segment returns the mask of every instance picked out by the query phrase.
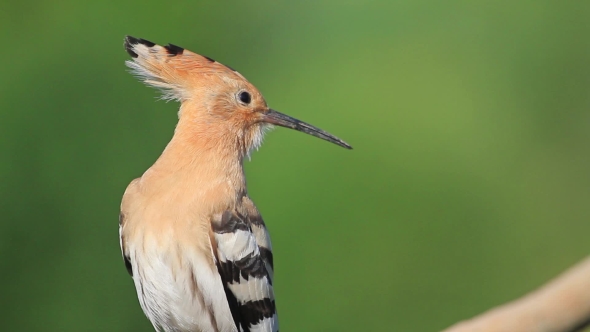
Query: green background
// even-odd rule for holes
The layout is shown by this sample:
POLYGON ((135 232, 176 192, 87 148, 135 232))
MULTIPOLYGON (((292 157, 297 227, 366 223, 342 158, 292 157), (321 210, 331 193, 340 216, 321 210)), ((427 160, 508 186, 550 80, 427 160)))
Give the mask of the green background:
POLYGON ((118 240, 119 201, 127 184, 154 163, 173 132, 178 104, 156 101, 157 93, 136 81, 126 70, 123 38, 126 33, 162 44, 173 43, 236 68, 262 91, 271 107, 323 128, 354 145, 352 152, 282 127, 272 132, 246 167, 250 192, 271 231, 275 257, 275 286, 282 331, 435 331, 532 290, 586 256, 590 246, 590 1, 192 1, 174 2, 124 1, 1 1, 0 6, 0 36, 4 46, 0 54, 0 316, 3 331, 152 331, 139 306, 134 288, 121 259, 118 240))

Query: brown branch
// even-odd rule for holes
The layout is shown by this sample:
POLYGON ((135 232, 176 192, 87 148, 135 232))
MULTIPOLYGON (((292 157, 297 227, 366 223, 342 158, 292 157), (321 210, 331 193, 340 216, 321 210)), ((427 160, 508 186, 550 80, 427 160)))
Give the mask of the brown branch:
POLYGON ((590 258, 587 258, 580 263, 566 271, 556 278, 540 288, 512 302, 499 306, 471 319, 460 322, 442 332, 524 332, 571 332, 580 331, 590 323, 590 258))

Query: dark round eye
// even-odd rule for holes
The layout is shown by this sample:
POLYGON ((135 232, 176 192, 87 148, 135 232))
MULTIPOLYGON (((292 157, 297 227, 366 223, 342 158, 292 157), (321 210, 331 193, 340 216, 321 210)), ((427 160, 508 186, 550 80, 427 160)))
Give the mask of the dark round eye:
POLYGON ((238 98, 242 103, 247 105, 248 104, 251 102, 251 95, 247 91, 243 91, 238 94, 238 98))

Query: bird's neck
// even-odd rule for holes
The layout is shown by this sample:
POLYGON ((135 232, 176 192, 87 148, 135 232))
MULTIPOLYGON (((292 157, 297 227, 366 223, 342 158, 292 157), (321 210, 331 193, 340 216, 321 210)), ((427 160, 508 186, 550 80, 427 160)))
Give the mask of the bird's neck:
POLYGON ((173 137, 161 155, 145 176, 150 176, 168 183, 176 187, 181 186, 190 191, 198 191, 205 195, 216 193, 221 193, 226 196, 233 196, 237 198, 246 193, 246 183, 243 168, 243 153, 228 141, 227 135, 221 130, 216 130, 204 123, 181 117, 178 124, 173 137))

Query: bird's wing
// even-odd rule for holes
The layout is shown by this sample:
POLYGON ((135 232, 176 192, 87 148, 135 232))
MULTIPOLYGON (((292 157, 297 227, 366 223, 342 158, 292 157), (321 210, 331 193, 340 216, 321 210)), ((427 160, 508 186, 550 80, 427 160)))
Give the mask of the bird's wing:
POLYGON ((255 209, 248 208, 243 211, 227 211, 215 217, 212 223, 213 234, 216 246, 217 267, 224 284, 224 288, 234 321, 239 331, 248 332, 278 332, 278 323, 273 288, 273 258, 268 233, 261 217, 255 209))
POLYGON ((125 217, 123 213, 124 212, 120 212, 119 217, 119 231, 120 247, 125 265, 126 268, 131 277, 132 276, 133 276, 132 264, 131 263, 129 255, 126 249, 125 242, 123 235, 123 225, 125 221, 125 217))
POLYGON ((126 244, 126 240, 124 234, 124 228, 127 223, 126 212, 130 206, 127 206, 129 203, 127 198, 129 193, 133 191, 140 179, 136 178, 137 179, 133 179, 126 189, 121 206, 119 217, 119 233, 120 247, 125 266, 130 276, 133 277, 133 269, 132 265, 129 251, 126 244))

